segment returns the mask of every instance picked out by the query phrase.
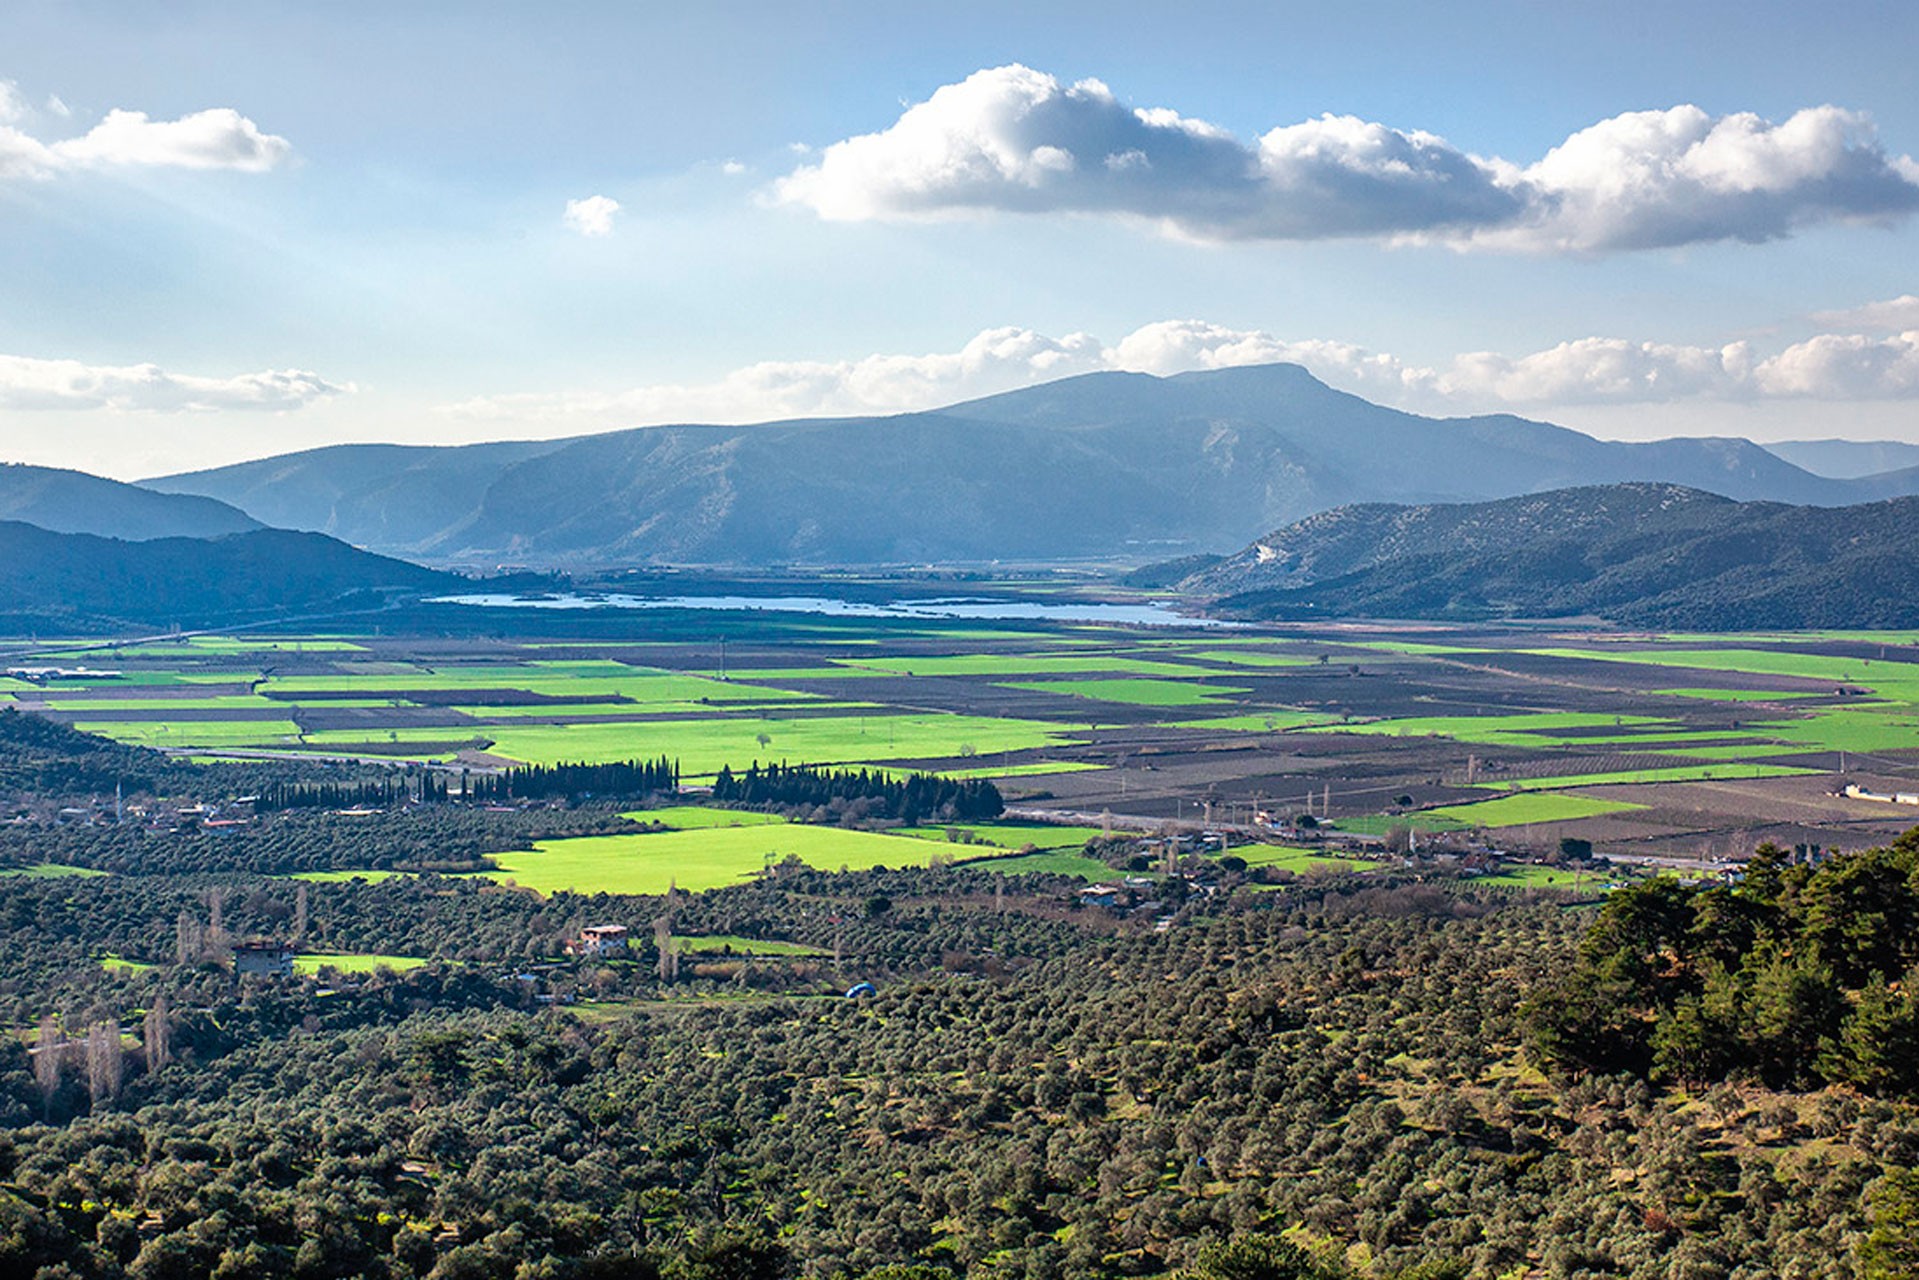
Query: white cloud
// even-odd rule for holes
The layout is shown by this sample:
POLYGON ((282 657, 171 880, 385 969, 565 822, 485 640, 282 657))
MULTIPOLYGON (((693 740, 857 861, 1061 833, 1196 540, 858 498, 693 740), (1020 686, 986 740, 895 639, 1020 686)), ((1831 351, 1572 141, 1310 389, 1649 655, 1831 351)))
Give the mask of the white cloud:
MULTIPOLYGON (((171 120, 153 120, 144 112, 114 109, 82 136, 46 142, 15 126, 33 114, 11 84, 0 84, 0 178, 19 177, 45 178, 63 170, 151 167, 262 172, 277 166, 292 153, 287 139, 263 132, 252 120, 229 108, 212 108, 171 120)), ((47 107, 52 114, 63 117, 71 114, 64 103, 52 96, 47 107)))
POLYGON ((728 176, 739 176, 747 173, 747 167, 744 163, 730 159, 723 162, 720 167, 722 173, 728 176))
POLYGON ((602 237, 612 234, 614 217, 621 209, 619 202, 602 194, 569 201, 565 207, 563 218, 566 225, 583 236, 602 237))
POLYGON ((1812 313, 1811 319, 1820 325, 1836 329, 1904 330, 1919 329, 1919 295, 1905 294, 1896 298, 1872 302, 1856 308, 1812 313))
POLYGON ((130 166, 220 169, 260 172, 273 168, 290 154, 291 146, 285 138, 263 133, 254 123, 231 108, 212 108, 169 121, 153 121, 144 112, 115 109, 83 136, 51 144, 48 151, 65 163, 82 166, 130 166))
POLYGON ((908 108, 886 129, 836 142, 773 185, 772 197, 836 221, 926 218, 988 213, 1060 213, 1114 216, 1149 222, 1174 235, 1218 241, 1372 237, 1524 251, 1579 253, 1659 247, 1731 239, 1760 242, 1825 221, 1888 221, 1919 210, 1919 164, 1885 152, 1866 118, 1828 105, 1802 110, 1777 126, 1747 113, 1715 118, 1694 106, 1624 114, 1579 131, 1530 167, 1473 154, 1429 133, 1334 115, 1272 129, 1249 144, 1212 125, 1163 108, 1130 109, 1097 79, 1068 84, 1022 65, 984 69, 908 108))
POLYGON ((71 117, 72 111, 69 105, 57 94, 50 94, 46 101, 46 110, 56 116, 64 119, 71 117))
POLYGON ((230 410, 291 411, 353 390, 351 384, 330 384, 315 373, 297 370, 270 370, 224 378, 170 373, 153 364, 126 366, 94 366, 75 361, 0 355, 0 410, 64 410, 87 409, 167 413, 230 410))
POLYGON ((762 362, 707 383, 654 385, 613 392, 555 392, 484 396, 440 409, 451 418, 582 431, 669 422, 743 423, 801 417, 882 414, 928 409, 1076 374, 1123 369, 1160 375, 1268 363, 1297 363, 1334 387, 1400 408, 1445 413, 1545 407, 1808 399, 1855 402, 1919 398, 1919 330, 1881 339, 1827 333, 1764 356, 1743 341, 1712 348, 1593 337, 1518 356, 1472 351, 1432 367, 1331 339, 1286 340, 1258 330, 1239 330, 1193 319, 1144 324, 1109 346, 1083 332, 1055 338, 1014 326, 983 331, 954 353, 878 354, 845 361, 762 362))

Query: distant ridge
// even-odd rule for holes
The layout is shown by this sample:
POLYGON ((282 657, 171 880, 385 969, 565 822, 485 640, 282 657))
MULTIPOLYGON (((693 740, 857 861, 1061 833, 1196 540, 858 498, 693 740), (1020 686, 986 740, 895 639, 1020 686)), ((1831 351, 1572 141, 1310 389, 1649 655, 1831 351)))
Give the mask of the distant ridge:
POLYGON ((1508 415, 1438 420, 1385 408, 1328 387, 1295 365, 1270 365, 1156 377, 1122 372, 1084 375, 928 412, 881 418, 816 419, 743 426, 655 426, 555 442, 432 448, 345 446, 145 482, 154 489, 216 497, 271 523, 320 530, 371 549, 435 562, 581 568, 630 564, 801 565, 1132 559, 1233 550, 1265 530, 1322 510, 1358 502, 1474 502, 1585 483, 1657 480, 1738 498, 1836 506, 1919 491, 1919 473, 1845 481, 1817 477, 1744 439, 1688 439, 1623 444, 1508 415))
POLYGON ((255 530, 209 538, 163 538, 135 541, 54 532, 16 521, 0 521, 0 633, 80 634, 140 627, 228 625, 326 610, 376 608, 393 597, 447 589, 465 580, 355 549, 323 535, 282 530, 255 530))
POLYGON ((173 495, 76 471, 23 464, 0 464, 0 520, 22 521, 53 532, 82 533, 133 540, 167 537, 209 537, 261 528, 262 522, 237 508, 207 496, 173 495))
POLYGON ((1862 478, 1919 467, 1919 444, 1896 441, 1856 441, 1841 439, 1823 439, 1776 442, 1763 445, 1769 452, 1815 475, 1840 479, 1862 478))
POLYGON ((1210 611, 1225 617, 1272 620, 1353 616, 1473 620, 1490 618, 1596 616, 1627 625, 1717 630, 1755 628, 1901 628, 1919 626, 1919 497, 1833 509, 1734 501, 1681 486, 1633 483, 1577 488, 1479 504, 1347 506, 1277 529, 1221 563, 1184 579, 1179 589, 1211 598, 1210 611))

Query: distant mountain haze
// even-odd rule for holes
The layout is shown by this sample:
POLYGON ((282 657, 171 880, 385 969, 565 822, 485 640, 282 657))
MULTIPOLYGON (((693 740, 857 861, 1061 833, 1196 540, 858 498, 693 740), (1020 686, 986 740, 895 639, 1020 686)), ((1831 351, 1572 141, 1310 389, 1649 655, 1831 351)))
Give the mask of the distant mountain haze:
POLYGON ((54 532, 79 533, 134 540, 168 537, 209 537, 261 528, 262 522, 237 508, 207 496, 169 494, 76 471, 21 464, 0 464, 0 520, 22 521, 54 532))
POLYGON ((445 447, 341 446, 144 482, 154 490, 216 498, 269 523, 318 530, 374 550, 440 563, 585 568, 630 564, 801 565, 1114 559, 1141 562, 1200 552, 1229 552, 1272 527, 1352 502, 1432 503, 1482 500, 1589 483, 1663 481, 1737 498, 1832 506, 1919 492, 1919 472, 1845 480, 1820 477, 1744 439, 1685 439, 1623 444, 1508 415, 1436 420, 1379 406, 1328 387, 1295 365, 1265 365, 1160 377, 1125 373, 1090 374, 918 414, 728 426, 651 426, 563 441, 445 447))
POLYGON ((1214 566, 1201 569, 1177 584, 1183 592, 1211 599, 1209 611, 1226 617, 1269 620, 1344 617, 1473 619, 1596 616, 1627 625, 1702 629, 1911 627, 1919 624, 1919 497, 1831 509, 1729 499, 1671 484, 1631 483, 1577 488, 1482 503, 1406 506, 1369 503, 1327 511, 1278 529, 1214 566))
POLYGON ((1919 444, 1896 441, 1856 441, 1841 439, 1824 439, 1775 442, 1764 445, 1768 451, 1797 466, 1816 475, 1842 479, 1852 479, 1919 467, 1919 444))

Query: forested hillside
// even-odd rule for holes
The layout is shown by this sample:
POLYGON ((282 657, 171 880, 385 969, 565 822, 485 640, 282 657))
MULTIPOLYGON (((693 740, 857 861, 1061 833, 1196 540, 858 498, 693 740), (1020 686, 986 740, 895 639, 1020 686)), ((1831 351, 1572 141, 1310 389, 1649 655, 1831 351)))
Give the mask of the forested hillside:
POLYGON ((1710 493, 1664 484, 1624 484, 1570 489, 1487 503, 1414 506, 1365 505, 1328 511, 1275 531, 1228 559, 1182 580, 1181 590, 1211 598, 1214 613, 1243 620, 1350 616, 1469 619, 1595 615, 1626 625, 1705 629, 1911 626, 1919 619, 1919 498, 1833 508, 1730 501, 1710 493))
MULTIPOLYGON (((526 894, 443 877, 308 883, 212 869, 220 839, 151 850, 116 876, 0 881, 0 1007, 39 1051, 0 1045, 0 1271, 54 1277, 257 1276, 1080 1277, 1507 1276, 1896 1276, 1919 1121, 1902 1087, 1866 1094, 1734 1067, 1705 1094, 1673 1086, 1639 1060, 1578 1064, 1528 1049, 1527 997, 1609 961, 1626 923, 1687 893, 1695 923, 1717 897, 1660 884, 1591 912, 1558 899, 1383 877, 1328 879, 1186 901, 1164 934, 1074 904, 1074 880, 960 868, 836 874, 789 868, 751 885, 673 900, 526 894), (236 981, 208 949, 212 919, 233 939, 303 932, 311 950, 431 959, 413 972, 236 981), (658 919, 674 937, 728 939, 724 949, 667 956, 646 940, 626 961, 552 961, 582 924, 658 919), (88 1049, 85 1030, 111 1020, 129 1034, 125 1053, 88 1049), (856 1001, 840 993, 859 978, 879 991, 856 1001)), ((1880 884, 1912 855, 1904 849, 1779 881, 1812 905, 1820 876, 1880 884)), ((362 838, 370 855, 408 834, 399 812, 362 838)), ((315 819, 280 814, 272 824, 307 831, 315 819)))

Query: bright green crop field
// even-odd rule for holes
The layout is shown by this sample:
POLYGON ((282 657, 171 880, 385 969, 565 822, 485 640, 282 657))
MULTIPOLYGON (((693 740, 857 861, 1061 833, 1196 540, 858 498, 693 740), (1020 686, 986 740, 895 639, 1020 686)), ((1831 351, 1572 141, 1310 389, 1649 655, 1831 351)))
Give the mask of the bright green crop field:
POLYGON ((1448 806, 1425 811, 1431 815, 1448 818, 1466 825, 1490 828, 1512 827, 1569 820, 1643 809, 1643 805, 1581 796, 1548 793, 1523 794, 1467 804, 1448 806))
POLYGON ((558 892, 659 895, 675 887, 692 893, 739 884, 789 856, 822 870, 923 866, 948 849, 948 845, 873 833, 777 822, 629 835, 579 837, 537 843, 532 851, 491 855, 497 869, 490 877, 547 895, 558 892))
POLYGON ((311 953, 296 955, 293 961, 295 973, 314 974, 324 969, 331 969, 346 974, 366 974, 385 969, 401 972, 420 967, 428 962, 423 958, 416 957, 362 953, 336 954, 311 953))

